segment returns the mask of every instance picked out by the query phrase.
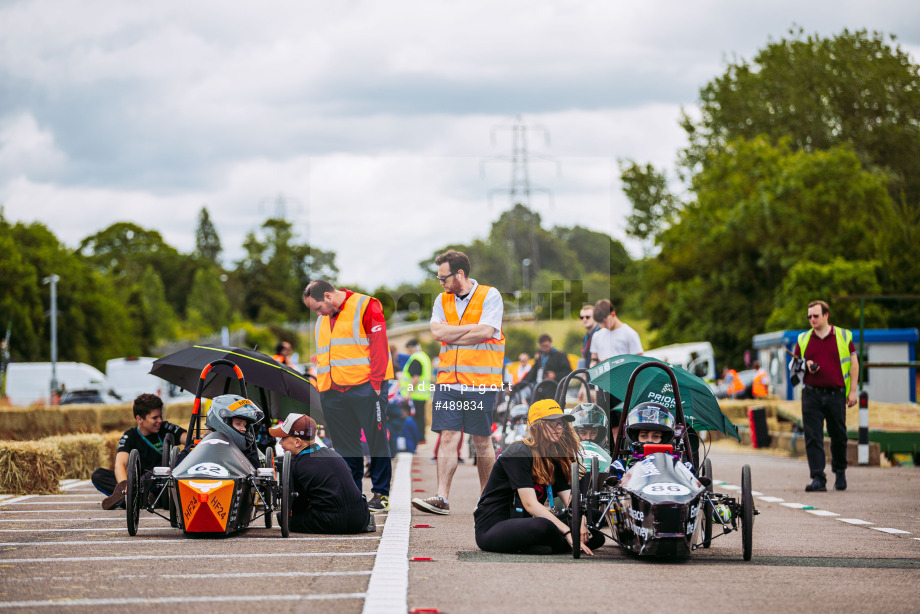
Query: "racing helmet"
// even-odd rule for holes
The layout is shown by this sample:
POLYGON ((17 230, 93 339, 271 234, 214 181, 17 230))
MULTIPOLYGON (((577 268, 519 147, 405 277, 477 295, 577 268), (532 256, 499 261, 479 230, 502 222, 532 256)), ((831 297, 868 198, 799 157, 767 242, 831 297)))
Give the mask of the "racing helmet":
POLYGON ((600 407, 593 403, 582 403, 571 409, 570 413, 575 419, 572 426, 577 431, 584 429, 598 429, 597 435, 590 440, 599 445, 603 445, 607 438, 608 422, 606 415, 600 407))
POLYGON ((638 441, 640 431, 660 431, 662 435, 661 444, 667 444, 672 441, 674 433, 674 419, 663 404, 652 402, 645 402, 637 405, 631 409, 627 415, 625 430, 626 440, 635 453, 643 453, 644 444, 638 441))
POLYGON ((214 397, 207 415, 205 423, 206 427, 213 431, 218 432, 226 436, 242 450, 250 449, 256 441, 255 425, 263 420, 264 414, 251 400, 235 394, 227 394, 214 397), (245 433, 241 433, 232 426, 232 418, 243 418, 247 423, 245 433))

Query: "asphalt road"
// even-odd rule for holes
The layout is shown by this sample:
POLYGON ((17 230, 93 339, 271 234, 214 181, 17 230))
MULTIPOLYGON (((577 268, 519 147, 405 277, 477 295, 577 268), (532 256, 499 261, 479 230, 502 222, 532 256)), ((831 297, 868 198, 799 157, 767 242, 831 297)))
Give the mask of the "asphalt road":
POLYGON ((397 466, 391 517, 378 515, 377 535, 341 536, 296 535, 283 539, 278 528, 264 529, 259 519, 250 530, 228 538, 189 538, 160 519, 143 513, 137 538, 128 537, 123 511, 101 511, 101 497, 85 481, 67 484, 63 495, 0 499, 0 611, 158 611, 184 604, 201 611, 341 612, 382 611, 383 604, 436 609, 442 612, 610 612, 660 609, 670 603, 681 609, 832 612, 851 611, 920 612, 920 468, 851 468, 848 472, 850 487, 846 492, 804 493, 808 470, 804 461, 722 444, 711 452, 718 491, 728 492, 739 485, 742 464, 751 464, 758 510, 754 528, 754 559, 743 562, 739 534, 716 538, 711 549, 695 551, 685 563, 639 559, 610 544, 598 550, 596 556, 575 561, 569 556, 499 555, 478 551, 473 540, 472 515, 479 489, 475 466, 461 464, 454 481, 450 517, 406 512, 410 490, 434 491, 435 475, 428 448, 397 466), (401 584, 408 554, 408 595, 401 584), (395 518, 405 523, 404 543, 395 518))

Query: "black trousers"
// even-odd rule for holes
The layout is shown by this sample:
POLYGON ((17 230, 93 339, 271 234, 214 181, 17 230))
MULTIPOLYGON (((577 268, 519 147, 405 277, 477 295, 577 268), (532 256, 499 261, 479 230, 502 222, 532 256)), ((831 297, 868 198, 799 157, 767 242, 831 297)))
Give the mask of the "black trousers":
POLYGON ((414 419, 419 429, 420 435, 423 442, 426 438, 426 429, 427 427, 425 407, 427 402, 426 400, 420 400, 412 399, 411 402, 414 408, 414 419))
POLYGON ((112 494, 117 486, 114 471, 106 468, 98 468, 91 474, 91 482, 96 489, 108 496, 112 494))
MULTIPOLYGON (((545 518, 529 517, 527 518, 513 518, 501 521, 485 530, 476 530, 475 537, 477 545, 481 550, 502 553, 526 552, 534 548, 549 547, 553 553, 572 552, 572 547, 553 522, 545 518)), ((592 550, 603 545, 605 538, 600 534, 593 534, 586 545, 592 550)), ((563 522, 570 523, 570 516, 560 516, 563 522)), ((580 537, 575 535, 576 541, 580 537)))
POLYGON ((289 525, 291 531, 301 533, 330 534, 354 534, 364 532, 369 522, 370 512, 366 504, 349 509, 325 510, 322 514, 313 509, 308 509, 298 514, 292 514, 289 525))
MULTIPOLYGON (((373 492, 385 496, 389 495, 392 470, 390 450, 387 435, 385 412, 387 404, 384 396, 375 394, 370 382, 350 388, 343 392, 332 390, 325 391, 320 395, 327 428, 335 451, 342 456, 349 467, 359 491, 363 492, 364 458, 360 437, 362 428, 365 434, 370 454, 370 474, 373 492)), ((385 381, 383 390, 387 390, 385 381)))
POLYGON ((831 441, 831 467, 834 472, 843 471, 847 468, 846 401, 844 388, 833 390, 806 387, 802 390, 802 414, 806 452, 811 478, 826 481, 826 458, 824 444, 824 422, 831 441))

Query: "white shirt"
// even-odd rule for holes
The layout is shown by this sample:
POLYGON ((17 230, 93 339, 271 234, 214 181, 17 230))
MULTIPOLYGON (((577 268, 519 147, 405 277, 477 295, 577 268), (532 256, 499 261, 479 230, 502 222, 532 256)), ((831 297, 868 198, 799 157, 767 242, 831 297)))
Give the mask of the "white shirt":
POLYGON ((643 350, 638 333, 628 325, 621 322, 620 326, 614 330, 602 328, 595 333, 591 342, 591 354, 597 354, 599 361, 603 361, 611 357, 626 354, 641 354, 643 350))
MULTIPOLYGON (((483 303, 483 309, 479 320, 476 324, 492 326, 495 330, 493 339, 500 339, 503 313, 503 302, 500 292, 492 286, 488 292, 483 303)), ((458 315, 461 319, 478 285, 476 280, 470 279, 473 285, 465 299, 461 300, 459 295, 455 295, 455 304, 458 315)), ((446 315, 443 309, 442 300, 443 292, 435 298, 430 323, 437 323, 446 321, 446 315)))

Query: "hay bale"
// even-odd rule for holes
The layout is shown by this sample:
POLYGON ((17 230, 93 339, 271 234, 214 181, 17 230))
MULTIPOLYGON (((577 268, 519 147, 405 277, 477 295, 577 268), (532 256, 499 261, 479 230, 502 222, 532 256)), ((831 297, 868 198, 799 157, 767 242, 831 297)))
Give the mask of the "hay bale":
POLYGON ((0 439, 7 440, 16 440, 21 438, 30 439, 30 415, 31 409, 20 407, 2 407, 0 410, 0 439))
POLYGON ((98 466, 114 470, 115 458, 119 440, 124 433, 123 431, 115 431, 101 434, 102 442, 102 458, 98 466))
POLYGON ((102 432, 117 430, 123 431, 135 425, 136 423, 133 414, 133 404, 129 404, 96 406, 99 413, 99 427, 102 432))
POLYGON ((62 415, 64 428, 63 433, 68 433, 72 434, 81 433, 100 433, 100 423, 98 406, 90 405, 74 406, 64 406, 59 408, 62 415))
POLYGON ((8 441, 0 441, 0 492, 16 494, 54 494, 59 492, 59 481, 64 472, 64 462, 59 448, 53 443, 45 441, 28 441, 24 442, 8 441))
POLYGON ((165 405, 164 410, 164 420, 171 422, 187 429, 189 420, 191 416, 193 405, 193 401, 183 401, 181 402, 175 402, 165 405))
POLYGON ((53 436, 40 440, 56 446, 64 463, 63 472, 58 479, 89 479, 95 469, 105 464, 106 445, 103 436, 98 434, 77 434, 73 435, 53 436))

